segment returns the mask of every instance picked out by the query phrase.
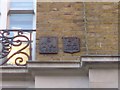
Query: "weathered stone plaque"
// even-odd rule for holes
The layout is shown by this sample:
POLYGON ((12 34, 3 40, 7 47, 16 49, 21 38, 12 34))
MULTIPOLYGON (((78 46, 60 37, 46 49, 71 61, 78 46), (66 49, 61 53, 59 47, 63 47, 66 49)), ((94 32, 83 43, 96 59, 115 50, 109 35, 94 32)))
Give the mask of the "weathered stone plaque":
POLYGON ((63 37, 63 42, 64 48, 64 52, 69 53, 75 53, 80 51, 80 39, 76 37, 63 37))
POLYGON ((39 43, 40 41, 39 46, 39 50, 41 54, 57 54, 58 52, 58 41, 57 37, 41 37, 39 43))

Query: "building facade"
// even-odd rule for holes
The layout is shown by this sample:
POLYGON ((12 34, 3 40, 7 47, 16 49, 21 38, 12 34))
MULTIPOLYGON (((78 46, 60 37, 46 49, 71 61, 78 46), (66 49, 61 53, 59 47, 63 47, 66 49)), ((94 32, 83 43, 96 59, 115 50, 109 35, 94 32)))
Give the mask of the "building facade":
POLYGON ((67 2, 63 2, 47 1, 45 2, 33 0, 10 0, 12 1, 5 0, 1 0, 0 5, 0 34, 1 52, 0 56, 1 64, 1 88, 118 88, 119 86, 118 78, 119 74, 118 70, 119 54, 119 42, 118 44, 119 39, 118 34, 119 34, 118 30, 119 22, 119 3, 114 1, 115 2, 85 2, 81 1, 67 2))

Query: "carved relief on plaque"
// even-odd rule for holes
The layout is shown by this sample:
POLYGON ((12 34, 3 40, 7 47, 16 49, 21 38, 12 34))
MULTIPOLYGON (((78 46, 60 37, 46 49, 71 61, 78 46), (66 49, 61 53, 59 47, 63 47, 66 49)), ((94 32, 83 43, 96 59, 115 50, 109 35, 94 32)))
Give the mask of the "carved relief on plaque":
POLYGON ((63 37, 63 40, 64 52, 69 53, 75 53, 80 51, 80 39, 76 37, 63 37))
POLYGON ((39 50, 41 54, 57 54, 58 52, 58 41, 57 37, 41 37, 39 43, 40 41, 39 46, 39 50))

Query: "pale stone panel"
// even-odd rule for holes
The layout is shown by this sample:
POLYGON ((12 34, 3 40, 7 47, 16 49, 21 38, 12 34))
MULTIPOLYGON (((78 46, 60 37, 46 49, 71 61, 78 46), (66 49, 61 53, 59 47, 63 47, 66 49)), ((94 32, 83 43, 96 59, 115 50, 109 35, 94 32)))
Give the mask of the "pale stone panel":
POLYGON ((102 82, 100 83, 90 83, 90 87, 93 88, 118 88, 118 86, 116 82, 106 83, 108 82, 104 83, 106 82, 102 82))
POLYGON ((31 81, 17 81, 13 80, 15 81, 3 81, 2 86, 2 88, 34 88, 34 83, 31 81))
POLYGON ((35 88, 88 88, 88 81, 89 83, 88 78, 87 76, 65 76, 59 75, 61 76, 57 76, 53 75, 55 76, 36 76, 35 79, 35 88))
POLYGON ((90 88, 97 88, 95 87, 100 88, 118 88, 118 70, 116 69, 90 69, 89 72, 89 82, 90 88))
POLYGON ((2 89, 2 74, 0 74, 0 90, 2 89))

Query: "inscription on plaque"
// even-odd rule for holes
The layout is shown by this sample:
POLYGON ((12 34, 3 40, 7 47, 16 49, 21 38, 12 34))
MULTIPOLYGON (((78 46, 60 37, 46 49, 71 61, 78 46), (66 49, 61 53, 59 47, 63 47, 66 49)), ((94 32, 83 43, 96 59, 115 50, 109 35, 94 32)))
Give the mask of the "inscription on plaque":
POLYGON ((58 52, 58 41, 57 37, 41 37, 40 40, 39 47, 41 55, 42 54, 57 54, 58 52))
POLYGON ((80 39, 76 37, 63 37, 63 42, 64 48, 64 52, 69 53, 75 53, 80 51, 80 39))

